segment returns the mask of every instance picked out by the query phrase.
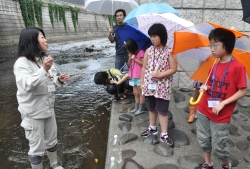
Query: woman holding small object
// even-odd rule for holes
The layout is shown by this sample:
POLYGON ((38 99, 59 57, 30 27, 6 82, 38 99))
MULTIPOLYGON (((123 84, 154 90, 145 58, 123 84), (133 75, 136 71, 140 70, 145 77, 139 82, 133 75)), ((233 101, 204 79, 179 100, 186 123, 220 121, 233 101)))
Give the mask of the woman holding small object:
POLYGON ((48 49, 48 44, 42 29, 35 27, 29 27, 24 29, 23 29, 20 35, 18 50, 18 58, 14 65, 14 72, 16 80, 17 90, 18 109, 21 114, 22 119, 21 126, 24 128, 26 137, 29 142, 29 153, 28 151, 29 160, 33 169, 43 169, 42 160, 45 150, 50 161, 51 168, 56 169, 64 169, 57 163, 57 128, 54 109, 56 86, 61 87, 64 82, 68 81, 68 74, 60 74, 58 77, 57 71, 53 63, 53 59, 50 55, 47 57, 43 56, 48 49))

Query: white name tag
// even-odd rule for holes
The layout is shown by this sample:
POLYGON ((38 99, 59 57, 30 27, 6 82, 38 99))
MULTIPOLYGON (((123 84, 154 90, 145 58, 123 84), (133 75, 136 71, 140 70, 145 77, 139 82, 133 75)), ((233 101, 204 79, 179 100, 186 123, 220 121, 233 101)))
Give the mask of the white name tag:
POLYGON ((215 107, 216 105, 220 103, 221 99, 217 98, 212 98, 214 99, 208 99, 208 107, 211 108, 215 107))
POLYGON ((133 83, 130 79, 129 81, 129 85, 132 86, 134 86, 134 81, 133 83))
POLYGON ((56 85, 48 85, 48 92, 52 92, 56 91, 55 86, 56 85))
POLYGON ((157 88, 157 84, 155 83, 150 83, 152 84, 148 84, 148 89, 152 90, 156 90, 157 88))

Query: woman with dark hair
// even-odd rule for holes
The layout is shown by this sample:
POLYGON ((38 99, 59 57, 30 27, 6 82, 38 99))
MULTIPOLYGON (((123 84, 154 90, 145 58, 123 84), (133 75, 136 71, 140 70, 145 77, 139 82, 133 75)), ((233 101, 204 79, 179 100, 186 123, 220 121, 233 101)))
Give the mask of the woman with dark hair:
POLYGON ((51 56, 45 57, 45 53, 48 49, 48 44, 43 30, 36 27, 29 27, 22 30, 19 41, 18 50, 18 58, 14 65, 14 74, 16 79, 17 91, 18 109, 21 114, 22 119, 21 126, 24 128, 26 137, 29 142, 29 153, 28 151, 29 160, 33 169, 43 169, 42 160, 45 150, 50 161, 51 168, 56 169, 64 169, 57 163, 57 128, 54 109, 55 95, 55 86, 61 87, 68 79, 67 74, 62 74, 58 76, 57 72, 53 64, 53 59, 51 56))

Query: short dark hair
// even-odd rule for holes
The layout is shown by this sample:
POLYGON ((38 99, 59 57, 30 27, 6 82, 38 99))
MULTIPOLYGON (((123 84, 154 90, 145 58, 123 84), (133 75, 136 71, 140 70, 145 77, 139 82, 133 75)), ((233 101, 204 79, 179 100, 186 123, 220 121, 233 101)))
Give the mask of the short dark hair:
POLYGON ((155 24, 154 24, 149 28, 148 33, 149 36, 156 35, 160 37, 161 43, 164 47, 166 45, 168 36, 166 28, 163 24, 157 23, 155 24))
POLYGON ((108 73, 104 71, 100 72, 97 72, 94 77, 94 82, 99 85, 106 85, 107 83, 108 77, 108 73))
POLYGON ((138 50, 138 45, 137 44, 133 39, 129 38, 127 39, 126 39, 123 46, 123 50, 127 51, 128 49, 129 53, 136 54, 136 53, 138 50))
POLYGON ((46 53, 41 52, 41 50, 40 45, 38 40, 39 32, 41 32, 45 38, 45 34, 43 30, 37 27, 28 27, 24 29, 21 32, 19 40, 18 49, 18 57, 23 56, 27 58, 27 59, 35 62, 35 57, 38 56, 42 56, 46 53))
POLYGON ((126 11, 123 9, 117 9, 115 12, 114 16, 116 17, 116 15, 118 12, 122 12, 125 18, 126 16, 126 11))
POLYGON ((235 35, 232 31, 222 28, 215 28, 217 29, 213 29, 210 33, 208 37, 211 42, 212 38, 214 41, 218 41, 224 44, 222 45, 224 46, 227 53, 227 54, 231 54, 234 48, 236 39, 235 35))

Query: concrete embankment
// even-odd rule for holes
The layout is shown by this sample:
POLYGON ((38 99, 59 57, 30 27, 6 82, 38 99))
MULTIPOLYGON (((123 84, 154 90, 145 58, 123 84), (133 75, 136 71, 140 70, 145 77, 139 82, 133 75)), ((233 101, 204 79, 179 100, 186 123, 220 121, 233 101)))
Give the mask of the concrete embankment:
MULTIPOLYGON (((54 18, 54 27, 53 29, 49 14, 48 3, 54 3, 56 2, 43 0, 42 11, 42 15, 43 29, 46 35, 47 40, 51 43, 52 42, 63 42, 77 40, 81 40, 81 41, 95 38, 106 37, 109 27, 109 23, 106 17, 85 11, 82 7, 78 14, 78 22, 76 25, 76 30, 75 32, 73 24, 69 7, 65 11, 66 26, 67 30, 65 31, 63 22, 54 18)), ((19 1, 13 0, 0 0, 0 37, 1 35, 0 43, 0 47, 6 46, 17 45, 18 43, 21 30, 25 28, 19 1)), ((76 5, 70 4, 66 4, 69 6, 74 6, 76 5)))
MULTIPOLYGON (((149 122, 148 111, 144 114, 136 116, 129 114, 128 110, 134 107, 134 99, 132 94, 124 101, 113 102, 112 106, 109 131, 109 138, 106 159, 106 169, 108 169, 110 156, 111 145, 110 140, 116 133, 121 142, 129 141, 121 146, 123 158, 127 158, 119 166, 119 168, 128 169, 196 169, 200 168, 200 164, 204 163, 202 151, 197 140, 195 122, 191 124, 187 124, 188 113, 187 113, 189 104, 188 103, 189 99, 193 94, 193 90, 185 88, 186 89, 175 88, 170 103, 170 111, 172 115, 169 121, 169 134, 175 143, 175 147, 172 149, 162 143, 159 143, 159 135, 155 138, 144 140, 140 137, 141 132, 148 128, 149 122)), ((230 150, 230 160, 235 168, 233 169, 245 169, 250 168, 250 124, 249 126, 250 115, 249 108, 250 104, 249 91, 246 96, 238 101, 237 107, 235 109, 231 122, 228 146, 230 150)), ((221 168, 221 161, 212 153, 212 160, 215 169, 221 168)), ((158 129, 160 129, 159 123, 157 121, 158 129)))

